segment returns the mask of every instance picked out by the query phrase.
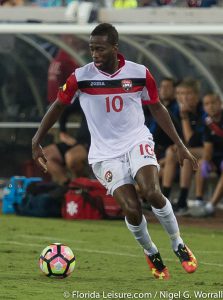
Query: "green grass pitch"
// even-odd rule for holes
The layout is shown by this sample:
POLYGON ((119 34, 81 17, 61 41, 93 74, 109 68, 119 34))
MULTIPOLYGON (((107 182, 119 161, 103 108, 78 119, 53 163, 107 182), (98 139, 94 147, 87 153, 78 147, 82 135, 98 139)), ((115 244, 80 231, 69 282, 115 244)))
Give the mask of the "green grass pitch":
POLYGON ((152 276, 147 266, 142 250, 136 243, 133 237, 127 229, 123 221, 68 221, 60 219, 49 219, 29 218, 3 215, 0 221, 1 234, 0 239, 0 300, 10 299, 27 300, 37 299, 41 300, 66 299, 171 299, 212 299, 223 299, 223 235, 222 230, 181 226, 182 235, 185 241, 194 252, 199 262, 199 268, 195 274, 186 274, 171 249, 169 240, 160 224, 149 224, 149 230, 162 255, 164 261, 168 267, 172 278, 168 281, 155 280, 152 276), (73 251, 76 257, 76 268, 71 277, 64 279, 51 279, 42 274, 38 266, 38 259, 42 249, 52 242, 59 242, 67 244, 73 251), (204 294, 209 292, 213 294, 204 294))

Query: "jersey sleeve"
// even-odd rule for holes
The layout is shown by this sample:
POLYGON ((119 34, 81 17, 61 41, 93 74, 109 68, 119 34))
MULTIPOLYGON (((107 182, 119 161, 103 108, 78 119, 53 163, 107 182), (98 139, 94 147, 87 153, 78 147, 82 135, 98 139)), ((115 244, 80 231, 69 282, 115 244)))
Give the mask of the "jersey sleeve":
POLYGON ((75 95, 78 90, 78 85, 77 80, 75 74, 76 73, 72 73, 68 78, 66 81, 66 82, 59 90, 57 95, 57 99, 63 103, 66 104, 70 104, 75 95))
POLYGON ((150 70, 146 69, 146 84, 145 88, 143 92, 142 100, 143 104, 154 104, 158 102, 159 102, 159 98, 158 91, 155 80, 154 79, 152 75, 149 71, 150 70))

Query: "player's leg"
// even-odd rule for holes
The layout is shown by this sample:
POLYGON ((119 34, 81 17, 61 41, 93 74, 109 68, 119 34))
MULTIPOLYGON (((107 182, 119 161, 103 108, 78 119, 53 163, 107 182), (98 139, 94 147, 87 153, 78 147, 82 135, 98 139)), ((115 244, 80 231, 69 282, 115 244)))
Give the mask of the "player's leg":
POLYGON ((74 178, 79 177, 84 175, 85 167, 86 169, 87 157, 88 153, 86 149, 83 145, 79 144, 77 144, 66 152, 65 157, 65 163, 68 169, 71 171, 73 179, 74 178))
POLYGON ((159 182, 158 169, 158 164, 153 150, 154 146, 153 141, 149 140, 140 144, 135 146, 129 153, 129 157, 131 168, 132 175, 138 184, 145 199, 152 205, 152 209, 154 213, 168 234, 171 240, 173 250, 180 260, 184 269, 189 273, 194 272, 197 267, 197 263, 195 258, 192 253, 185 245, 180 235, 179 228, 176 218, 173 212, 172 206, 168 199, 161 193, 159 182), (143 149, 145 151, 139 151, 143 149))
POLYGON ((159 182, 158 177, 158 171, 156 166, 148 165, 139 169, 135 177, 136 180, 139 185, 142 192, 145 198, 152 205, 152 209, 154 213, 168 234, 170 238, 172 245, 173 250, 180 260, 182 265, 186 272, 191 273, 195 271, 197 267, 197 262, 194 256, 188 247, 184 243, 180 235, 179 226, 173 211, 171 204, 168 199, 163 196, 160 190, 159 182))
POLYGON ((151 255, 151 262, 148 257, 150 263, 149 265, 153 273, 154 277, 159 278, 160 276, 165 278, 166 280, 169 276, 165 268, 159 255, 158 251, 151 238, 148 232, 147 226, 147 222, 145 218, 142 213, 141 205, 136 192, 135 188, 133 184, 134 182, 129 171, 129 164, 125 155, 121 158, 114 159, 110 161, 106 161, 93 164, 92 168, 95 175, 98 179, 107 189, 109 193, 113 195, 122 208, 125 215, 126 224, 128 228, 134 236, 137 241, 141 246, 144 250, 145 254, 150 257, 151 255))
POLYGON ((66 182, 67 181, 67 177, 66 170, 63 158, 61 153, 59 150, 57 145, 55 144, 51 144, 51 145, 44 147, 43 151, 47 159, 47 166, 49 174, 52 176, 53 181, 58 182, 56 183, 62 184, 66 182))
POLYGON ((144 215, 142 215, 142 211, 140 203, 134 186, 129 184, 126 184, 119 187, 114 191, 113 195, 116 200, 122 208, 125 215, 125 220, 127 227, 144 250, 147 262, 151 270, 154 277, 160 279, 169 279, 169 274, 167 269, 163 262, 159 252, 157 248, 153 242, 147 228, 147 222, 144 215))

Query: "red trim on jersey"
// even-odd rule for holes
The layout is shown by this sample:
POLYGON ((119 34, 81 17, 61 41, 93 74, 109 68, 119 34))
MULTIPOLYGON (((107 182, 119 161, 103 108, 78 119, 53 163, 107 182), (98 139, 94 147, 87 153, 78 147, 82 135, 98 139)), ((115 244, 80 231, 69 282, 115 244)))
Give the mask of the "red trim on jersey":
POLYGON ((142 101, 141 99, 142 105, 146 105, 150 104, 150 100, 146 100, 142 99, 142 101))
POLYGON ((130 91, 125 91, 122 87, 114 88, 99 88, 95 87, 89 88, 82 88, 81 91, 88 94, 92 95, 115 94, 121 94, 132 93, 136 92, 141 91, 143 90, 143 86, 134 86, 136 87, 132 87, 130 91))
POLYGON ((78 86, 76 77, 74 73, 72 73, 68 78, 65 85, 59 89, 57 96, 57 99, 61 102, 65 104, 70 104, 75 94, 78 89, 78 86))
POLYGON ((146 88, 147 88, 150 99, 150 100, 143 100, 147 102, 148 101, 148 104, 154 104, 160 101, 159 100, 159 99, 157 87, 155 81, 153 77, 149 71, 150 70, 146 69, 146 88))
POLYGON ((125 64, 125 60, 124 56, 120 53, 118 53, 117 56, 119 64, 118 65, 118 69, 115 73, 111 74, 104 72, 98 69, 98 71, 104 75, 112 78, 116 76, 121 70, 121 69, 125 64))

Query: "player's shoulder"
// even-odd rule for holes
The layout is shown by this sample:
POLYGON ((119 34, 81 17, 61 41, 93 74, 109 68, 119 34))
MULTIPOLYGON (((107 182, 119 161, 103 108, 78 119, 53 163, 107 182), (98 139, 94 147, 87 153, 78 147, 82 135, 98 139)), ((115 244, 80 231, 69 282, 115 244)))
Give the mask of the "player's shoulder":
POLYGON ((91 73, 95 73, 95 69, 94 64, 92 61, 91 63, 89 63, 83 66, 76 69, 75 71, 75 75, 77 79, 80 79, 86 77, 86 74, 88 78, 91 73))
POLYGON ((127 68, 130 70, 134 70, 132 71, 137 72, 143 74, 145 77, 146 68, 147 70, 146 66, 132 61, 127 60, 125 61, 126 67, 127 68))

